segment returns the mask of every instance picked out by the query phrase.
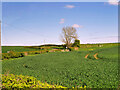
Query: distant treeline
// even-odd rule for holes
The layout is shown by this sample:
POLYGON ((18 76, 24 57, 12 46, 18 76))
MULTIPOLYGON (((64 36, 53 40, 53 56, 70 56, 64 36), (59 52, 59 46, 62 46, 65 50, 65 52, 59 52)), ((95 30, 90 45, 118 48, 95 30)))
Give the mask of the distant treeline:
POLYGON ((24 46, 24 48, 31 48, 43 50, 44 49, 51 49, 55 48, 58 49, 59 47, 59 49, 63 47, 64 47, 64 45, 60 45, 50 44, 44 44, 46 45, 34 46, 24 46))
MULTIPOLYGON (((87 47, 100 47, 104 45, 120 45, 120 43, 98 43, 96 44, 80 44, 81 49, 82 48, 87 47)), ((43 49, 49 47, 65 47, 65 44, 61 45, 51 44, 44 44, 46 45, 34 46, 23 46, 26 48, 30 48, 43 49)))
POLYGON ((60 45, 52 44, 46 44, 44 45, 40 45, 39 47, 47 46, 51 46, 60 47, 64 45, 60 45))
POLYGON ((96 47, 109 46, 120 45, 120 43, 98 43, 96 44, 81 44, 80 46, 81 48, 88 47, 96 47))

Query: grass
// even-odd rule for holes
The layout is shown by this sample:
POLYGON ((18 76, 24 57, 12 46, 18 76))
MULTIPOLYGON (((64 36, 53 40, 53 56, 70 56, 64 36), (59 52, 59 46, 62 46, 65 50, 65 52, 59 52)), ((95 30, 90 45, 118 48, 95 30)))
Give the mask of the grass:
POLYGON ((2 46, 2 53, 7 53, 7 51, 13 51, 18 52, 31 51, 36 51, 40 49, 28 48, 24 48, 24 46, 2 46))
POLYGON ((118 46, 114 47, 109 48, 111 49, 108 48, 104 49, 101 51, 100 52, 98 57, 104 60, 109 59, 109 61, 112 60, 115 62, 118 61, 118 46), (111 58, 112 58, 112 59, 111 60, 111 58))
POLYGON ((22 46, 2 46, 2 53, 7 53, 7 51, 21 52, 28 51, 36 51, 43 50, 39 48, 41 48, 48 49, 46 50, 57 49, 63 49, 63 47, 62 46, 56 47, 58 46, 40 46, 42 47, 36 46, 31 47, 29 46, 24 46, 26 47, 22 46))
POLYGON ((61 52, 47 53, 34 56, 30 56, 14 60, 7 60, 2 62, 2 72, 3 74, 7 72, 9 72, 10 74, 21 75, 19 74, 30 76, 32 76, 43 82, 45 82, 45 81, 49 84, 53 83, 57 85, 61 85, 65 87, 70 87, 87 85, 87 88, 117 88, 118 86, 118 62, 117 55, 118 57, 117 46, 112 45, 114 46, 108 46, 101 48, 94 48, 94 50, 90 51, 91 47, 87 50, 83 50, 68 52, 61 52), (84 56, 89 53, 90 53, 91 57, 96 53, 97 51, 98 53, 98 57, 101 58, 96 60, 92 58, 90 58, 85 59, 84 56))

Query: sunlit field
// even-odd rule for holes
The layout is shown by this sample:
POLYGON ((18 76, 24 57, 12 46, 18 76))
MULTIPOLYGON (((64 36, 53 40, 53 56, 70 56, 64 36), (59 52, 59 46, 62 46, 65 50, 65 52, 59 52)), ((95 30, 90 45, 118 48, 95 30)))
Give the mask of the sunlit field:
MULTIPOLYGON (((116 44, 107 44, 109 45, 104 45, 100 47, 95 47, 97 46, 91 47, 86 47, 88 48, 83 47, 76 51, 64 52, 48 52, 43 54, 39 54, 31 56, 32 55, 20 58, 11 59, 2 61, 2 73, 5 74, 7 73, 17 75, 31 76, 36 78, 36 79, 41 81, 41 82, 60 86, 72 88, 71 87, 82 87, 86 86, 88 88, 117 88, 118 86, 118 45, 116 44)), ((6 48, 7 49, 2 49, 4 50, 8 49, 6 48)))

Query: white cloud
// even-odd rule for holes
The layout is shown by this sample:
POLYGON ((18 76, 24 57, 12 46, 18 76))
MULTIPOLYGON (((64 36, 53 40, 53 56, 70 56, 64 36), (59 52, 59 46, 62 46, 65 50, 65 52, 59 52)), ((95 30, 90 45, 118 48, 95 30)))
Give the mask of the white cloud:
POLYGON ((108 3, 112 5, 118 5, 118 2, 120 1, 116 0, 108 0, 108 3))
POLYGON ((65 19, 63 18, 62 18, 59 23, 61 24, 64 23, 65 19))
POLYGON ((76 6, 72 5, 67 5, 64 7, 69 8, 74 8, 76 6))
POLYGON ((75 24, 73 25, 72 26, 72 27, 77 28, 82 28, 84 26, 76 24, 75 24))

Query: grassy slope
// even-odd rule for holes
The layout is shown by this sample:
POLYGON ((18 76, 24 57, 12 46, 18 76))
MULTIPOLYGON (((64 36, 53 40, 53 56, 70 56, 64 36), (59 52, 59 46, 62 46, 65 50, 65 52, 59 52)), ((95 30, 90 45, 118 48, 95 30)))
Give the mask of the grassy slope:
POLYGON ((14 60, 11 60, 3 61, 2 66, 3 64, 3 73, 5 73, 9 71, 9 73, 16 74, 21 74, 35 77, 39 80, 43 81, 47 81, 49 83, 53 82, 60 85, 70 87, 77 85, 75 86, 83 85, 83 83, 86 83, 88 87, 102 87, 106 88, 117 87, 117 79, 118 75, 117 70, 118 64, 116 58, 118 53, 115 51, 111 55, 114 55, 113 59, 112 56, 111 56, 110 59, 108 54, 111 54, 106 52, 110 50, 116 50, 116 47, 106 48, 108 47, 99 49, 97 49, 94 51, 92 52, 97 52, 98 50, 100 54, 99 57, 105 57, 105 59, 91 60, 93 59, 85 59, 84 56, 90 51, 80 51, 68 52, 64 52, 48 53, 34 56, 30 56, 14 60), (107 58, 107 62, 105 61, 107 57, 109 60, 107 58), (113 62, 109 61, 111 60, 115 62, 113 62), (106 49, 108 50, 104 50, 105 49, 106 49), (105 51, 105 55, 104 53, 105 51), (100 53, 101 52, 103 53, 100 53))
POLYGON ((114 46, 116 47, 111 47, 110 49, 108 48, 101 50, 98 57, 105 60, 113 61, 115 61, 113 62, 118 61, 118 54, 115 53, 118 53, 118 46, 114 46), (112 58, 112 59, 111 60, 111 58, 112 58))
POLYGON ((24 48, 24 46, 2 46, 2 53, 7 53, 7 51, 12 51, 10 50, 17 52, 32 51, 36 51, 40 49, 27 48, 24 48))

